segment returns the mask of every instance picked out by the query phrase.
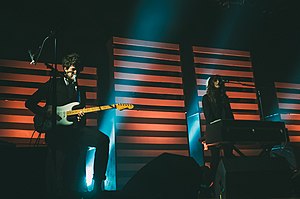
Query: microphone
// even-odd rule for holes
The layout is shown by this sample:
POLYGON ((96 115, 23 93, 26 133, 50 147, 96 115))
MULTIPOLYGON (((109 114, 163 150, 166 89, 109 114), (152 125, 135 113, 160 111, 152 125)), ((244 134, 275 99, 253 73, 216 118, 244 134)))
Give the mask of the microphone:
POLYGON ((229 83, 231 81, 227 79, 222 79, 222 83, 229 83))
POLYGON ((230 82, 230 81, 226 79, 220 78, 219 80, 219 84, 220 86, 224 86, 224 84, 230 82))
POLYGON ((32 64, 36 65, 36 61, 34 60, 34 56, 36 55, 32 54, 31 50, 28 50, 29 55, 31 60, 30 64, 32 64))

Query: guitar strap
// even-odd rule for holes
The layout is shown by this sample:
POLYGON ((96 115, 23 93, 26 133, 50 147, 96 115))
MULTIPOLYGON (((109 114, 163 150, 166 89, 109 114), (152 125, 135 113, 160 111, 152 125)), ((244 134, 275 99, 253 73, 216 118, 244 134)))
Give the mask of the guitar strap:
POLYGON ((80 104, 81 102, 81 94, 79 89, 77 89, 77 100, 80 104))

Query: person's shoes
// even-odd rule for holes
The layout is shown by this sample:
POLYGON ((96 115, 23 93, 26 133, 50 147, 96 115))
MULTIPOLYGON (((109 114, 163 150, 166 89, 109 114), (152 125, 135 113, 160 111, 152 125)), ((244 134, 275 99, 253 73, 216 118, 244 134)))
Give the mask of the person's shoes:
POLYGON ((103 190, 104 192, 104 182, 103 180, 99 181, 95 180, 94 182, 93 189, 90 191, 86 191, 88 192, 83 193, 83 199, 96 199, 100 198, 100 195, 101 197, 103 190))

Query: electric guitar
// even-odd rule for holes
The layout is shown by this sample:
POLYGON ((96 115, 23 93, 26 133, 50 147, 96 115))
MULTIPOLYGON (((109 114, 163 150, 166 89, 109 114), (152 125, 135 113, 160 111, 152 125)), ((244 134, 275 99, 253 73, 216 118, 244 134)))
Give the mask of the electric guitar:
MULTIPOLYGON (((121 111, 125 109, 133 109, 135 105, 131 104, 115 104, 107 105, 92 107, 88 108, 76 109, 73 110, 73 107, 79 105, 79 102, 74 102, 61 106, 57 106, 57 110, 56 111, 57 117, 56 124, 59 125, 65 126, 72 125, 74 121, 69 121, 67 117, 76 115, 81 112, 86 113, 88 113, 100 111, 112 109, 117 109, 121 111)), ((41 133, 44 133, 50 131, 52 127, 52 123, 51 118, 47 118, 40 115, 35 115, 34 118, 34 124, 35 130, 41 133)), ((51 105, 46 108, 51 108, 51 105)))

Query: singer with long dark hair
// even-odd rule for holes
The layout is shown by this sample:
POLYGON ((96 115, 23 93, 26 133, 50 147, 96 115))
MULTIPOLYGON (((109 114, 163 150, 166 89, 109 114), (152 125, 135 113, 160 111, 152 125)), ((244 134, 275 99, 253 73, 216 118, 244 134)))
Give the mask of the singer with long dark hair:
MULTIPOLYGON (((212 122, 219 119, 234 119, 234 117, 230 105, 228 97, 226 93, 224 81, 221 76, 217 75, 213 75, 208 79, 206 87, 206 93, 202 99, 202 106, 204 114, 206 121, 206 125, 208 125, 212 122)), ((211 154, 211 159, 210 166, 212 174, 212 180, 214 180, 218 164, 220 160, 220 152, 221 148, 217 146, 213 147, 209 147, 211 154)), ((224 157, 233 157, 233 149, 232 145, 223 145, 222 147, 224 151, 224 157)))
MULTIPOLYGON (((56 125, 56 127, 46 131, 46 143, 48 144, 47 175, 47 194, 49 198, 81 198, 83 193, 87 191, 83 188, 85 180, 85 159, 87 151, 89 147, 96 147, 94 167, 94 194, 101 191, 100 185, 105 178, 108 158, 109 138, 103 133, 93 128, 85 127, 85 116, 82 110, 76 115, 70 119, 73 123, 72 125, 56 125)), ((62 61, 63 71, 63 77, 58 77, 56 81, 56 100, 57 106, 64 106, 68 104, 76 102, 79 108, 84 108, 86 104, 86 99, 84 90, 78 86, 77 77, 83 69, 80 64, 80 58, 77 53, 73 53, 64 57, 62 61)), ((25 106, 35 114, 42 117, 46 120, 51 118, 52 114, 52 108, 48 108, 53 104, 53 81, 51 79, 43 85, 27 100, 25 106), (38 106, 41 101, 47 102, 45 107, 38 106)))

